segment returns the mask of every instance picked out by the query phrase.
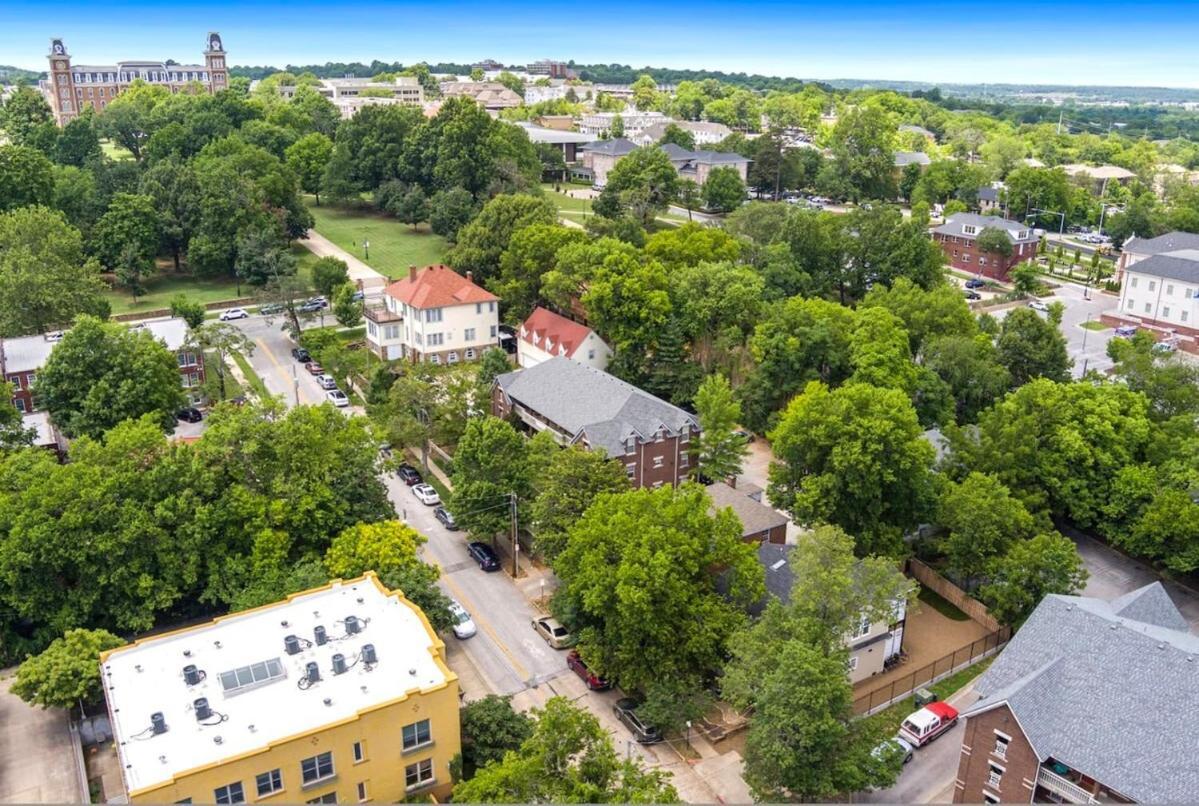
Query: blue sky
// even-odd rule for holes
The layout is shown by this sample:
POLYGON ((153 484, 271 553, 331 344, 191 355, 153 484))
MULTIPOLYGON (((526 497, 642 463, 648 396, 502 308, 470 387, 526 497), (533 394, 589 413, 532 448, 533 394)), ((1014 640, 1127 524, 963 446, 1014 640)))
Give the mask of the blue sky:
POLYGON ((518 64, 546 57, 592 62, 717 69, 814 78, 879 78, 945 82, 998 82, 1199 87, 1199 2, 1187 1, 1045 0, 1023 4, 857 0, 828 3, 768 0, 700 0, 694 3, 620 0, 597 2, 381 2, 318 3, 307 0, 208 0, 111 0, 103 3, 66 0, 55 4, 0 0, 0 63, 43 69, 50 36, 61 36, 78 63, 106 63, 127 58, 197 59, 207 30, 220 30, 233 64, 293 64, 332 61, 473 61, 487 57, 518 64))

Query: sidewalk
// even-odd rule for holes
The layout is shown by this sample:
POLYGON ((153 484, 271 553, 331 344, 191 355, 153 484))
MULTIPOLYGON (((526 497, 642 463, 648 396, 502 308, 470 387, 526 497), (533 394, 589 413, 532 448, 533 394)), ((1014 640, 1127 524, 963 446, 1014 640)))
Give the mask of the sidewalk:
POLYGON ((347 264, 349 281, 359 284, 364 291, 371 289, 381 289, 388 284, 390 279, 361 260, 330 241, 314 229, 309 229, 306 237, 298 240, 300 244, 319 257, 331 256, 339 259, 347 264))

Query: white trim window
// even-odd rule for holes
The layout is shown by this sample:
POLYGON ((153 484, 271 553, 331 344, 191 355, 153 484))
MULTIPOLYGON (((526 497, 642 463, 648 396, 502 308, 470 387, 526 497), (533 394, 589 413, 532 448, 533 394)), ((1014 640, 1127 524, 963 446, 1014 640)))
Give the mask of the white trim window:
POLYGON ((425 759, 405 766, 405 779, 406 789, 410 791, 428 786, 435 782, 432 759, 425 759))
POLYGON ((301 760, 302 783, 306 786, 331 778, 336 775, 331 752, 326 752, 301 760))

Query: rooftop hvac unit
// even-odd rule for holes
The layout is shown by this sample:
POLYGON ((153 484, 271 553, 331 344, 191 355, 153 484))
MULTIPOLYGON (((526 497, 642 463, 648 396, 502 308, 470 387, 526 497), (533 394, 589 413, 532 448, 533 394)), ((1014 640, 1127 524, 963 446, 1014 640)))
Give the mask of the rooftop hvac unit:
POLYGON ((314 629, 314 637, 316 645, 323 645, 328 641, 325 627, 321 625, 317 625, 314 629))
POLYGON ((363 645, 361 651, 361 658, 364 663, 371 664, 377 663, 377 656, 375 648, 373 644, 368 643, 363 645))
POLYGON ((347 617, 344 621, 347 634, 355 634, 360 632, 362 628, 362 623, 358 617, 352 615, 347 617))
POLYGON ((203 680, 204 676, 203 672, 199 670, 195 664, 190 664, 183 667, 183 675, 187 686, 194 686, 198 684, 203 680))
POLYGON ((347 671, 347 667, 344 655, 339 653, 333 655, 332 660, 332 668, 334 675, 340 675, 347 671))
POLYGON ((197 698, 193 704, 197 721, 203 721, 211 717, 213 713, 209 705, 207 698, 197 698))
POLYGON ((316 662, 308 662, 306 665, 306 678, 309 684, 317 683, 320 679, 319 667, 316 662))
POLYGON ((151 714, 151 730, 153 735, 159 735, 165 733, 168 729, 163 712, 155 712, 151 714))
POLYGON ((297 636, 293 634, 291 635, 287 635, 284 640, 285 652, 289 655, 293 655, 298 654, 301 650, 301 645, 297 636))

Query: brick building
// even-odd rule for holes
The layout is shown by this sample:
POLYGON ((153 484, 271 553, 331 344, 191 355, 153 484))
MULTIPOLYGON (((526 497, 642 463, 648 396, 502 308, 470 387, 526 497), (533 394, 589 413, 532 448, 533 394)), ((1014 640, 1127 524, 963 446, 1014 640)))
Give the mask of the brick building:
POLYGON ((228 88, 227 56, 219 32, 208 32, 203 64, 184 65, 159 61, 125 61, 112 65, 73 65, 62 38, 51 39, 48 78, 41 82, 41 89, 49 104, 59 125, 67 123, 88 107, 98 112, 136 80, 169 88, 171 93, 202 91, 212 93, 228 88))
POLYGON ((1009 271, 1018 264, 1035 258, 1039 241, 1033 230, 1026 225, 996 216, 988 216, 969 213, 951 215, 946 222, 932 230, 932 238, 939 243, 947 258, 947 262, 955 269, 1000 280, 1006 280, 1009 271), (996 229, 1006 234, 1013 245, 1011 255, 1005 258, 980 252, 976 244, 977 239, 986 229, 996 229))
POLYGON ((605 372, 564 357, 553 357, 537 365, 498 376, 492 388, 492 412, 497 417, 514 418, 530 433, 548 429, 562 445, 580 445, 592 450, 603 449, 610 458, 623 464, 633 488, 654 488, 681 483, 690 475, 692 439, 699 435, 699 423, 692 415, 605 372))
POLYGON ((1190 741, 1199 712, 1199 692, 1195 663, 1199 642, 1161 584, 1153 583, 1109 602, 1095 598, 1055 595, 1045 597, 996 661, 973 685, 981 699, 962 711, 966 720, 954 797, 956 803, 1045 802, 1088 804, 1103 802, 1190 802, 1199 790, 1199 766, 1190 741))

